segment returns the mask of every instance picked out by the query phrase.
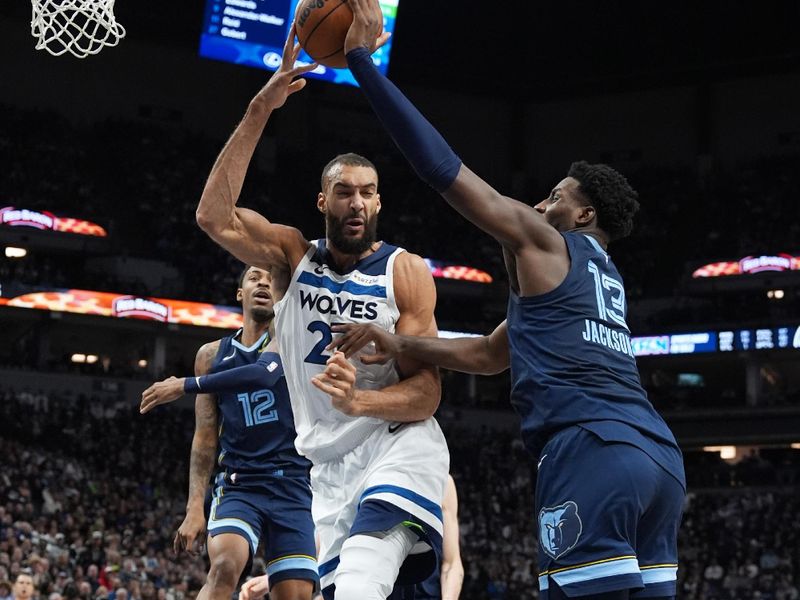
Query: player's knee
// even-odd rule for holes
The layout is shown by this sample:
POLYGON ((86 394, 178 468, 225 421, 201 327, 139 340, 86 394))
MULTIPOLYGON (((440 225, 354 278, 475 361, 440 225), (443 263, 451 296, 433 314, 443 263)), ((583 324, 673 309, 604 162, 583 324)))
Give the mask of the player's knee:
POLYGON ((350 538, 344 543, 340 555, 340 561, 335 578, 335 600, 383 600, 391 593, 401 565, 416 540, 416 535, 403 526, 398 526, 381 538, 364 535, 357 535, 350 538))
POLYGON ((361 547, 355 550, 343 547, 340 557, 340 563, 336 570, 334 600, 379 600, 386 597, 380 595, 380 584, 381 574, 369 568, 368 563, 363 562, 365 557, 361 547))
POLYGON ((334 600, 381 600, 386 597, 379 595, 375 585, 369 578, 355 572, 350 572, 342 576, 336 576, 336 584, 334 600))
POLYGON ((214 588, 219 588, 224 587, 233 590, 237 583, 240 575, 237 563, 233 558, 223 555, 214 558, 211 562, 208 578, 208 583, 214 588))
POLYGON ((311 581, 303 580, 284 580, 274 584, 269 591, 269 600, 312 600, 314 585, 311 581))

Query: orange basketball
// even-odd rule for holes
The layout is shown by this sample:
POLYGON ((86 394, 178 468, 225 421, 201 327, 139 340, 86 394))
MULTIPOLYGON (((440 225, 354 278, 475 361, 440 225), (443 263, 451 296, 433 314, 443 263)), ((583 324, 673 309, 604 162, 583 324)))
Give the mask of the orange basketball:
POLYGON ((346 0, 302 0, 297 7, 295 19, 297 36, 300 44, 306 52, 310 56, 318 63, 333 68, 346 68, 347 64, 344 53, 344 42, 349 28, 353 20, 353 14, 346 0))

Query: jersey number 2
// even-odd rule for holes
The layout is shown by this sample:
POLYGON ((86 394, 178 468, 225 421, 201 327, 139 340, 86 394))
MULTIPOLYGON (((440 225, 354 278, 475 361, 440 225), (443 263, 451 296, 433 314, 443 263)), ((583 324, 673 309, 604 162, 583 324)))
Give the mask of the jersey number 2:
POLYGON ((322 365, 326 364, 330 356, 323 354, 326 347, 331 343, 333 336, 330 326, 325 321, 313 321, 308 325, 307 330, 312 333, 318 332, 322 334, 321 338, 312 349, 310 353, 305 357, 305 362, 322 365))
POLYGON ((243 393, 238 395, 237 399, 242 405, 245 421, 247 427, 273 422, 278 420, 277 409, 269 410, 275 403, 275 397, 272 391, 268 390, 261 390, 251 394, 243 393))

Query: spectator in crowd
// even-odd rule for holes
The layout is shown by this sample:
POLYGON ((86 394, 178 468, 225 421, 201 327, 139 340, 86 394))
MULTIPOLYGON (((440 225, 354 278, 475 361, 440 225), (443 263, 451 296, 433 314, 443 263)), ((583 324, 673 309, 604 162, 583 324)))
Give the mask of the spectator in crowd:
POLYGON ((16 577, 12 591, 14 600, 30 600, 34 594, 34 587, 33 578, 29 573, 21 572, 16 577))
POLYGON ((6 580, 0 580, 0 600, 13 600, 12 589, 12 585, 6 580))
MULTIPOLYGON (((154 420, 135 418, 137 407, 122 408, 110 416, 91 409, 97 400, 51 395, 47 403, 30 404, 27 395, 0 390, 0 453, 5 459, 0 476, 0 600, 11 591, 1 581, 31 580, 31 600, 43 600, 56 593, 65 600, 187 600, 197 594, 205 578, 203 560, 172 556, 169 545, 182 515, 191 429, 185 426, 187 416, 179 410, 163 412, 154 420)), ((793 485, 781 485, 777 472, 800 470, 800 451, 775 449, 732 466, 712 453, 685 453, 690 491, 680 538, 679 597, 683 600, 768 600, 800 600, 796 578, 800 570, 800 500, 793 485)), ((452 455, 451 469, 458 486, 462 560, 465 572, 461 597, 468 600, 538 598, 535 568, 538 544, 528 512, 534 473, 514 430, 467 427, 453 414, 443 420, 452 455)), ((263 564, 252 572, 263 573, 263 564)))

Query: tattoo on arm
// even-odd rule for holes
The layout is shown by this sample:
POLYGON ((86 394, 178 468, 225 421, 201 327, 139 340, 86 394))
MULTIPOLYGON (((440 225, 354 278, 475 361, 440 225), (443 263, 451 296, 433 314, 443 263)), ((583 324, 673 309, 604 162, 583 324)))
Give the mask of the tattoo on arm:
POLYGON ((191 449, 189 483, 189 499, 188 504, 198 504, 202 506, 207 486, 215 465, 215 457, 217 446, 217 409, 214 397, 206 394, 199 394, 196 401, 196 427, 191 449))
MULTIPOLYGON (((215 396, 207 394, 197 394, 195 408, 195 431, 193 439, 190 458, 189 489, 187 509, 193 506, 202 510, 206 489, 215 465, 215 457, 218 440, 217 428, 218 424, 218 411, 215 396)), ((198 352, 195 363, 195 375, 207 374, 218 349, 218 343, 205 344, 198 352)))

